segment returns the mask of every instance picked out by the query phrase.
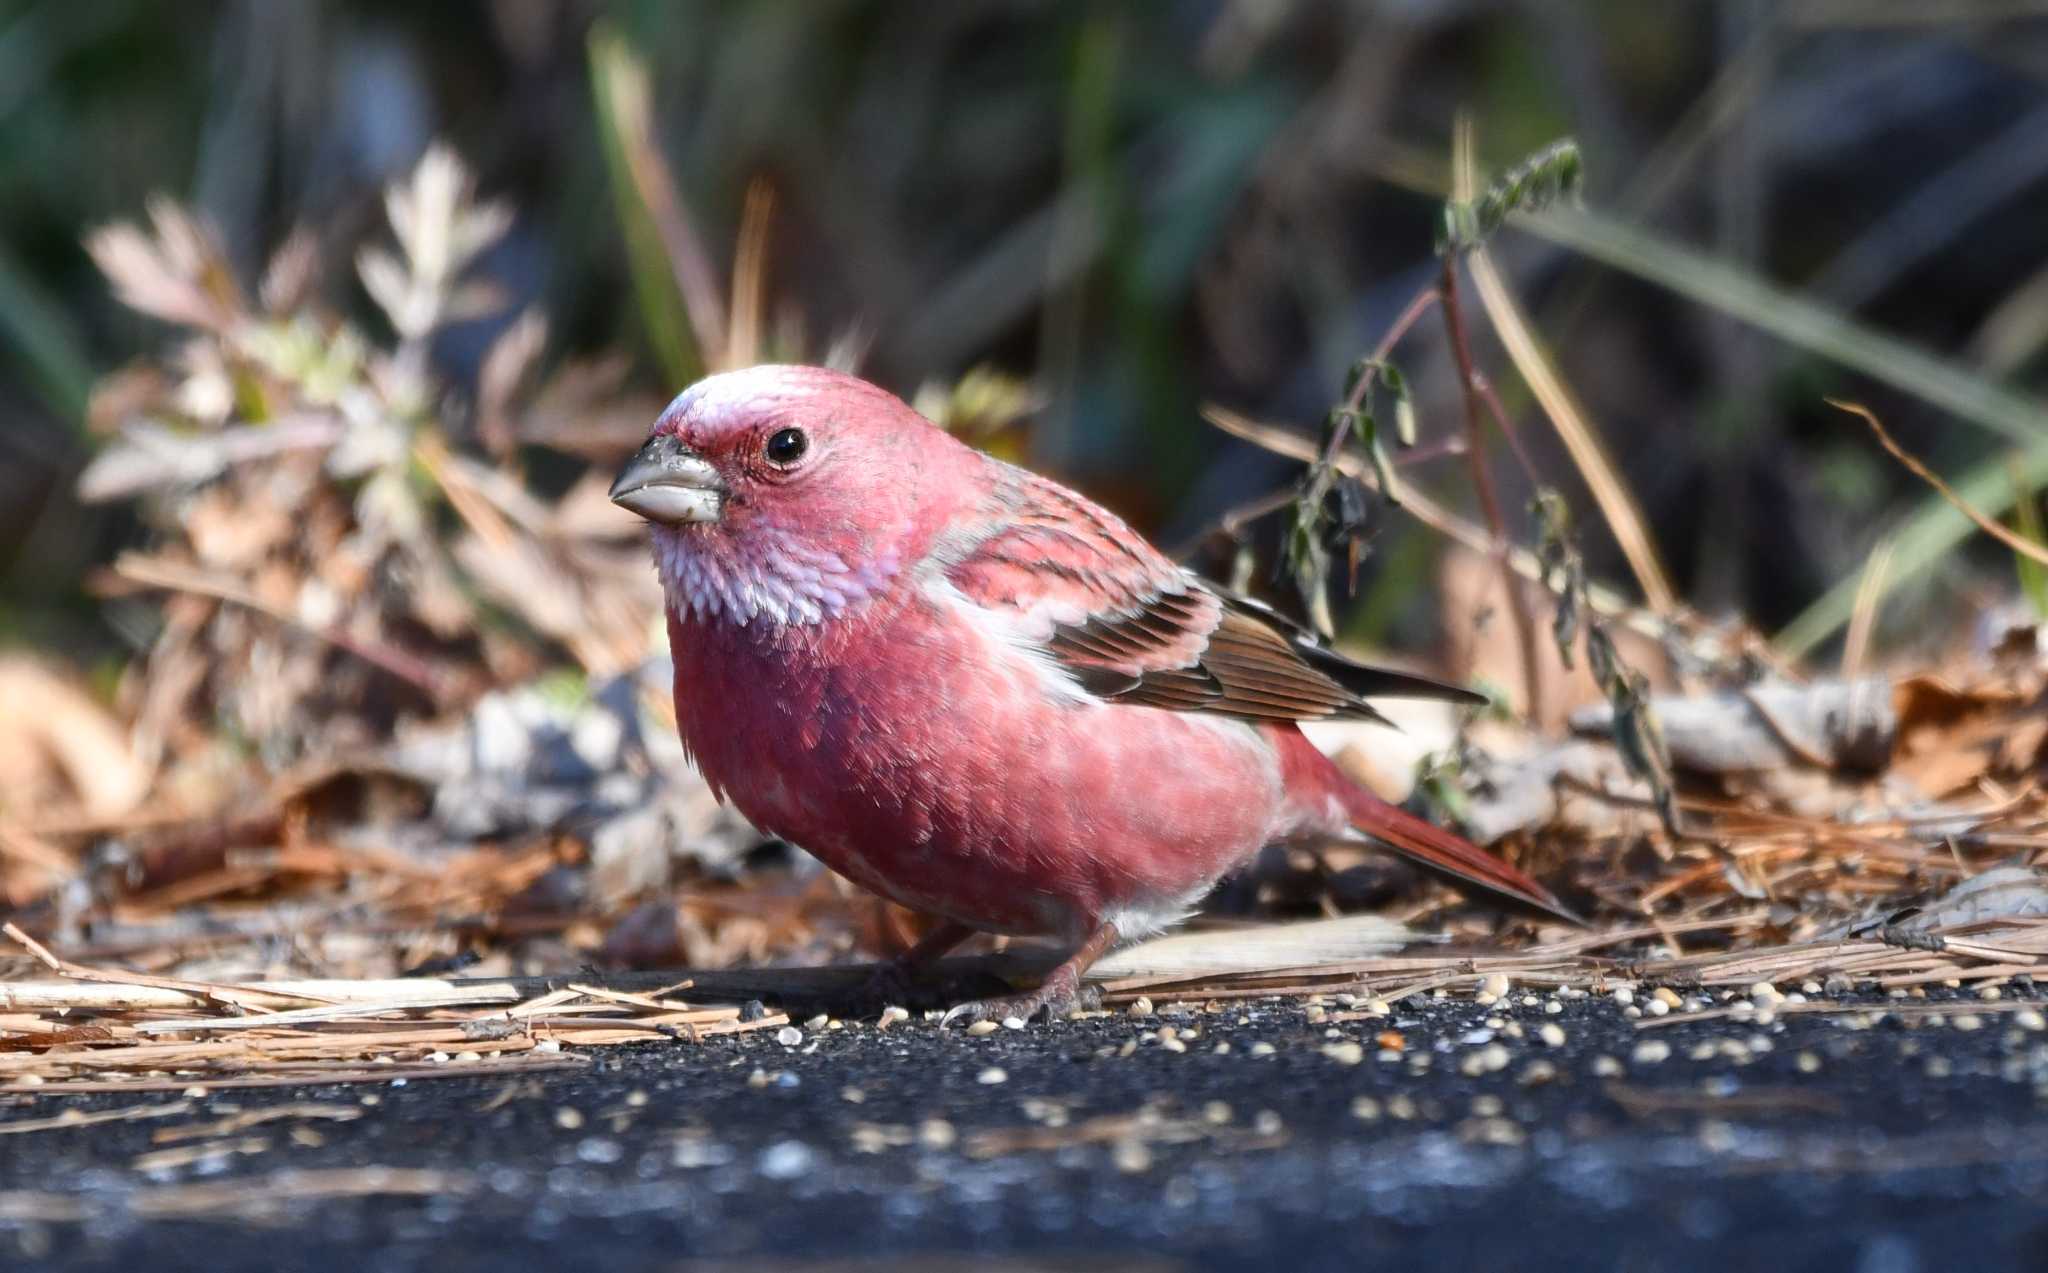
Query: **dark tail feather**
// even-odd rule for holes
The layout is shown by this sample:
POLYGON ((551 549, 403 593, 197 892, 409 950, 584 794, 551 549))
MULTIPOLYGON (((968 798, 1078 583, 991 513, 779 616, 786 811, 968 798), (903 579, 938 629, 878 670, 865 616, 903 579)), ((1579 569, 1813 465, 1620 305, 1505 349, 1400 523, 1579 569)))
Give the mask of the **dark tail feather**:
POLYGON ((1550 891, 1521 871, 1457 835, 1382 801, 1354 784, 1346 783, 1343 798, 1354 826, 1463 890, 1476 887, 1497 898, 1583 927, 1585 921, 1562 904, 1550 891))

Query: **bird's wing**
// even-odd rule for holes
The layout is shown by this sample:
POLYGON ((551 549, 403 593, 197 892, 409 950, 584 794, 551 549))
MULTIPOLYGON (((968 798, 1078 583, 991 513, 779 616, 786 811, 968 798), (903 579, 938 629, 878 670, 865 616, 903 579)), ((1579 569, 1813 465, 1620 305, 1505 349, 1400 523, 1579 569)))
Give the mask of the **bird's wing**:
POLYGON ((1436 698, 1482 704, 1483 696, 1421 677, 1359 664, 1321 645, 1311 634, 1258 602, 1229 592, 1178 567, 1120 521, 1074 492, 1020 470, 1008 470, 995 530, 975 542, 947 570, 948 581, 975 605, 1005 613, 1019 637, 1035 644, 1088 691, 1106 700, 1184 711, 1208 712, 1255 720, 1292 721, 1338 718, 1385 720, 1368 704, 1366 696, 1436 698))

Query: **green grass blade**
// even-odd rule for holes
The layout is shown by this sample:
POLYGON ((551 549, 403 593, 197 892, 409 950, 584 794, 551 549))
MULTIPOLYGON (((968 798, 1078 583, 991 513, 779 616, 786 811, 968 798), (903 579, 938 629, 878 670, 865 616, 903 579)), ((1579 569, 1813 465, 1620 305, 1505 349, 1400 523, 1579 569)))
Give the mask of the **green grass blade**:
POLYGON ((650 343, 672 389, 689 384, 704 374, 704 352, 699 349, 680 287, 653 214, 636 180, 635 155, 654 144, 647 128, 650 98, 645 63, 627 47, 626 41, 605 22, 592 27, 587 46, 595 109, 610 185, 626 245, 633 286, 650 343))
MULTIPOLYGON (((1940 496, 1930 496, 1916 508, 1898 533, 1887 591, 1931 568, 1977 531, 1977 527, 1940 496)), ((2002 456, 1985 461, 1951 484, 1959 498, 1988 516, 1999 517, 2013 506, 2015 491, 2021 487, 2034 488, 2048 480, 2048 446, 2040 446, 2011 458, 2002 456)), ((1773 645, 1788 658, 1802 658, 1850 619, 1860 578, 1852 574, 1811 604, 1773 639, 1773 645)))
POLYGON ((2048 438, 2048 405, 2029 398, 1913 344, 1860 323, 1850 317, 1673 240, 1596 213, 1559 211, 1538 217, 1516 218, 1521 228, 1751 324, 1788 343, 1830 359, 1946 411, 1963 420, 2033 448, 2048 438))

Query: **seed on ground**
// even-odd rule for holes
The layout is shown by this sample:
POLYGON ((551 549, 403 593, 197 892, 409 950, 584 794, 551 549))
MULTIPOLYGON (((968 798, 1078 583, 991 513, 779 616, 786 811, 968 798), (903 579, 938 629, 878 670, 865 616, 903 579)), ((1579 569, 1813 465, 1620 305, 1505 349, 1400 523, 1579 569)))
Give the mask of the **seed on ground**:
POLYGON ((1354 1098, 1351 1104, 1351 1112, 1353 1116, 1364 1121, 1377 1121, 1381 1116, 1382 1110, 1378 1100, 1370 1096, 1362 1095, 1354 1098))
POLYGON ((951 1147, 957 1139, 957 1132, 951 1123, 943 1119, 932 1118, 926 1120, 919 1125, 917 1137, 920 1144, 930 1149, 943 1149, 951 1147))
POLYGON ((1354 1041, 1344 1041, 1324 1045, 1321 1050, 1325 1056, 1342 1065, 1357 1065, 1363 1061, 1365 1053, 1362 1045, 1354 1041))
POLYGON ((980 1072, 977 1078, 977 1082, 982 1085, 998 1085, 1006 1082, 1008 1078, 1006 1071, 999 1067, 989 1067, 980 1072))
POLYGON ((802 1042, 804 1036, 801 1030, 793 1026, 785 1026, 778 1030, 775 1037, 777 1042, 786 1047, 792 1047, 802 1042))
POLYGON ((971 1023, 966 1029, 966 1033, 971 1036, 982 1037, 993 1033, 1002 1027, 995 1020, 983 1019, 971 1023))
POLYGON ((892 1025, 909 1019, 911 1015, 907 1009, 900 1006, 890 1005, 883 1008, 878 1021, 878 1028, 886 1030, 892 1025))
POLYGON ((1511 981, 1505 973, 1495 972, 1485 976, 1480 983, 1478 993, 1483 996, 1489 996, 1491 1000, 1499 1000, 1507 995, 1511 987, 1511 981))
POLYGON ((1672 1005, 1661 998, 1653 998, 1643 1007, 1652 1017, 1662 1017, 1670 1012, 1672 1005))
POLYGON ((1795 1066, 1801 1073, 1812 1074, 1820 1070, 1822 1063, 1820 1056, 1810 1050, 1800 1052, 1795 1058, 1795 1066))
POLYGON ((1660 1040, 1649 1040, 1638 1044, 1633 1050, 1631 1059, 1638 1064, 1656 1064, 1668 1059, 1671 1054, 1670 1044, 1660 1040))
POLYGON ((1561 1047, 1567 1040, 1566 1032, 1556 1023, 1546 1022, 1539 1028, 1538 1035, 1544 1044, 1550 1047, 1561 1047))
POLYGON ((1667 987, 1659 987, 1654 992, 1652 997, 1656 1001, 1664 1003, 1667 1009, 1676 1009, 1682 1006, 1683 1001, 1678 994, 1667 987))
POLYGON ((1248 1051, 1251 1056, 1260 1057, 1273 1055, 1277 1050, 1272 1043, 1264 1041, 1257 1041, 1250 1045, 1248 1051))
POLYGON ((2014 1015, 2014 1023, 2022 1029, 2038 1032, 2048 1028, 2048 1018, 2044 1018, 2043 1013, 2031 1008, 2019 1010, 2014 1015))
POLYGON ((1131 1016, 1150 1016, 1154 1010, 1153 1002, 1147 997, 1141 996, 1131 1002, 1127 1010, 1131 1016))
POLYGON ((1605 1077, 1615 1077, 1623 1074, 1623 1066, 1616 1058, 1606 1055, 1601 1055, 1594 1058, 1591 1064, 1592 1071, 1596 1076, 1605 1077))

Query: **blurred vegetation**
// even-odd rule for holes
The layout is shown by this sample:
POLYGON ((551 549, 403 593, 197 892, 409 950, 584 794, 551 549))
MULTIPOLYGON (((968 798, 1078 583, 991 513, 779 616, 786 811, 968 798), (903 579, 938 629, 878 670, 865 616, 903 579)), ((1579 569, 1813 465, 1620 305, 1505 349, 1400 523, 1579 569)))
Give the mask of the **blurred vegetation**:
MULTIPOLYGON (((701 258, 725 266, 750 223, 758 239, 761 356, 839 357, 907 394, 986 364, 1031 379, 1039 409, 1023 436, 1030 461, 1068 476, 1173 543, 1294 475, 1287 465, 1201 424, 1204 400, 1313 432, 1343 393, 1346 374, 1431 279, 1456 115, 1469 115, 1487 172, 1569 133, 1583 152, 1587 213, 1508 225, 1488 249, 1646 520, 1678 592, 1709 613, 1738 613, 1805 650, 1836 637, 1878 542, 1896 591, 1879 630, 1895 642, 1951 627, 1957 603, 2019 594, 2012 560, 1893 465, 1823 395, 1862 401, 1973 503, 2035 534, 2048 454, 2040 389, 2048 369, 2048 16, 2027 3, 1724 0, 1720 3, 1194 0, 1147 3, 666 3, 661 0, 293 3, 18 0, 0 12, 0 640, 118 654, 145 638, 90 599, 89 572, 142 532, 129 513, 79 506, 72 485, 111 422, 87 408, 94 381, 170 340, 168 329, 121 306, 81 246, 89 228, 137 216, 153 191, 188 201, 212 226, 246 289, 295 227, 316 235, 323 302, 382 335, 389 327, 347 263, 383 230, 382 188, 445 137, 514 219, 476 266, 508 303, 487 317, 435 326, 429 352, 443 381, 474 385, 491 345, 529 308, 547 317, 550 362, 628 350, 634 386, 659 398, 709 362, 690 267, 658 210, 619 196, 642 178, 622 138, 638 110, 701 258)), ((1427 532, 1385 516, 1348 607, 1351 632, 1414 640, 1434 622, 1427 532)), ((1607 581, 1631 577, 1576 466, 1485 323, 1474 350, 1540 472, 1582 513, 1587 572, 1607 581)), ((1446 340, 1428 324, 1399 353, 1424 442, 1457 435, 1461 407, 1446 340)), ((1529 476, 1502 463, 1503 503, 1531 543, 1529 476)), ((1469 504, 1463 467, 1439 460, 1406 475, 1469 504)), ((556 448, 532 472, 565 487, 576 465, 556 448)))

